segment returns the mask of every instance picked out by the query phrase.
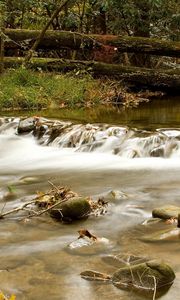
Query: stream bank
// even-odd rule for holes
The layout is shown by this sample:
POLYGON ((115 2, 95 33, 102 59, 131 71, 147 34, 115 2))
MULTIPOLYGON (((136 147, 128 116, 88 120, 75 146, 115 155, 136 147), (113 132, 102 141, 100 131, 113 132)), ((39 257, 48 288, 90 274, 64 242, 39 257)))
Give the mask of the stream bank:
POLYGON ((158 90, 149 91, 146 87, 145 90, 137 89, 131 89, 122 84, 121 80, 102 78, 94 79, 91 73, 79 70, 70 72, 65 75, 56 73, 42 72, 41 68, 35 71, 21 67, 17 69, 11 69, 5 72, 0 78, 0 87, 1 91, 0 96, 0 111, 15 110, 36 110, 53 109, 60 110, 64 108, 69 109, 76 108, 91 108, 100 106, 104 106, 108 108, 119 110, 123 110, 129 107, 136 107, 140 104, 148 101, 154 98, 161 98, 166 95, 165 91, 158 90))

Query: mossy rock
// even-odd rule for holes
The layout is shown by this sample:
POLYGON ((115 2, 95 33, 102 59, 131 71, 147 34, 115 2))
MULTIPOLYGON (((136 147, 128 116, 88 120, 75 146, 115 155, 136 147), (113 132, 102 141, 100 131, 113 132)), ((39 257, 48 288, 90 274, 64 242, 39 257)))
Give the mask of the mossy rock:
POLYGON ((112 281, 115 286, 119 288, 123 288, 128 289, 131 287, 140 290, 151 290, 158 289, 167 285, 168 285, 172 284, 175 278, 175 276, 174 272, 170 266, 164 263, 162 263, 158 261, 150 261, 148 262, 132 266, 128 266, 120 269, 114 273, 112 277, 112 281))
POLYGON ((114 284, 117 288, 136 291, 136 292, 140 292, 146 294, 146 296, 151 296, 154 291, 158 292, 159 295, 163 295, 169 289, 175 278, 175 274, 170 266, 157 260, 149 260, 151 261, 143 262, 138 264, 132 265, 130 264, 127 266, 120 268, 114 273, 110 276, 109 274, 101 273, 96 271, 88 270, 81 273, 81 277, 88 280, 99 281, 103 282, 108 281, 114 284))
POLYGON ((88 216, 91 211, 91 207, 87 199, 82 197, 74 197, 69 199, 63 203, 50 210, 50 215, 58 220, 69 221, 85 218, 88 216))
POLYGON ((153 217, 158 218, 164 219, 164 220, 172 218, 178 218, 178 214, 180 214, 180 207, 175 206, 171 205, 167 205, 169 206, 164 206, 157 208, 153 209, 152 214, 153 217))

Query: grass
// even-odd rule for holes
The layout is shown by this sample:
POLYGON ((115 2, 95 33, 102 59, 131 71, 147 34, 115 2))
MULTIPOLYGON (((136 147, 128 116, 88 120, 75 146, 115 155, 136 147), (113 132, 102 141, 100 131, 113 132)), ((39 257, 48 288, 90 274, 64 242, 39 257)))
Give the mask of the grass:
POLYGON ((108 85, 102 85, 102 81, 93 79, 90 75, 84 74, 74 74, 64 75, 32 71, 21 67, 22 68, 9 70, 0 76, 0 110, 11 109, 26 109, 30 110, 35 109, 41 109, 54 107, 59 108, 66 107, 70 108, 81 107, 86 107, 93 106, 100 103, 101 101, 108 92, 108 85))

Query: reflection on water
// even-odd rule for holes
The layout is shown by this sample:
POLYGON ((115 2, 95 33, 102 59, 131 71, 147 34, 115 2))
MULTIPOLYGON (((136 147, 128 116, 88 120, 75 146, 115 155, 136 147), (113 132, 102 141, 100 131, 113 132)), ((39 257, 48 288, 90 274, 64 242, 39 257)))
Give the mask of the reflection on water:
MULTIPOLYGON (((170 158, 153 157, 131 158, 116 156, 109 153, 97 153, 75 152, 71 149, 61 149, 54 147, 47 147, 38 145, 31 135, 22 137, 16 136, 11 130, 0 135, 0 192, 1 208, 6 202, 5 210, 16 206, 33 197, 36 191, 44 191, 49 188, 47 181, 69 186, 74 190, 84 195, 98 196, 98 194, 106 195, 112 190, 121 190, 128 196, 118 200, 109 199, 110 203, 107 214, 98 218, 93 216, 86 220, 68 225, 60 224, 45 216, 30 220, 22 219, 20 215, 16 218, 8 218, 0 221, 0 241, 1 249, 0 256, 1 264, 0 271, 1 290, 8 294, 15 293, 20 300, 48 299, 57 300, 62 299, 69 300, 76 297, 81 300, 118 299, 128 300, 133 299, 139 300, 144 298, 131 292, 120 290, 110 284, 100 284, 83 280, 79 275, 84 270, 90 269, 111 274, 116 270, 114 266, 106 264, 102 257, 107 254, 131 253, 163 259, 173 267, 176 273, 176 279, 172 287, 161 299, 165 300, 178 299, 180 291, 180 274, 179 253, 180 247, 178 239, 174 241, 145 242, 142 237, 162 229, 171 228, 176 225, 155 224, 151 226, 145 226, 141 223, 150 216, 153 208, 164 204, 172 204, 179 205, 180 193, 179 185, 180 181, 180 155, 175 155, 170 158), (86 228, 96 235, 109 239, 109 244, 102 247, 96 246, 92 249, 87 247, 77 251, 69 251, 68 245, 77 238, 79 228, 86 228)), ((164 121, 150 115, 149 120, 153 123, 161 122, 160 127, 173 127, 168 121, 173 118, 173 126, 178 127, 178 111, 176 106, 176 116, 165 116, 164 121)), ((141 122, 142 127, 147 121, 147 117, 139 121, 138 110, 133 122, 141 122)), ((157 116, 160 115, 156 107, 157 116)))
MULTIPOLYGON (((45 117, 64 120, 72 120, 77 122, 90 123, 94 123, 99 122, 103 123, 127 125, 133 127, 137 126, 142 128, 151 129, 161 127, 179 127, 179 118, 180 112, 179 97, 172 97, 168 98, 154 99, 147 103, 142 103, 136 108, 131 108, 124 110, 123 108, 115 107, 113 109, 108 107, 103 107, 87 109, 80 109, 74 110, 66 109, 54 110, 32 111, 31 115, 43 116, 45 117)), ((25 111, 20 111, 16 113, 16 116, 26 116, 31 114, 25 111)), ((14 116, 15 113, 10 111, 5 113, 0 112, 0 116, 14 116)))

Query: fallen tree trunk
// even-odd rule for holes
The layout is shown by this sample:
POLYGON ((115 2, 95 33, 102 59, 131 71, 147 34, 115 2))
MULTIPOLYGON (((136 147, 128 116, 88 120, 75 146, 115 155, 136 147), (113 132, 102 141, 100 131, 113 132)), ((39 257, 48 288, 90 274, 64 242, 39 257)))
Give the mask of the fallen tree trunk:
MULTIPOLYGON (((82 49, 82 48, 91 50, 97 47, 98 49, 106 45, 116 48, 118 52, 144 53, 154 55, 166 56, 175 57, 180 57, 180 42, 164 41, 160 40, 151 38, 135 37, 122 36, 104 35, 89 35, 81 34, 76 32, 56 31, 48 30, 39 45, 40 49, 52 50, 50 49, 56 50, 61 48, 82 49)), ((38 30, 30 30, 10 29, 6 29, 5 33, 7 37, 5 45, 5 48, 24 48, 28 49, 37 38, 41 32, 38 30)))
MULTIPOLYGON (((129 84, 134 87, 145 88, 156 90, 169 91, 176 91, 176 92, 180 90, 180 69, 162 70, 157 71, 150 69, 134 67, 130 67, 118 65, 101 63, 92 61, 77 61, 58 59, 33 58, 29 66, 34 69, 41 69, 47 71, 64 72, 64 73, 75 70, 85 70, 92 73, 96 77, 106 76, 110 78, 114 78, 120 80, 126 84, 129 84)), ((7 56, 4 60, 5 68, 22 66, 23 58, 17 58, 13 57, 9 58, 7 56)))

